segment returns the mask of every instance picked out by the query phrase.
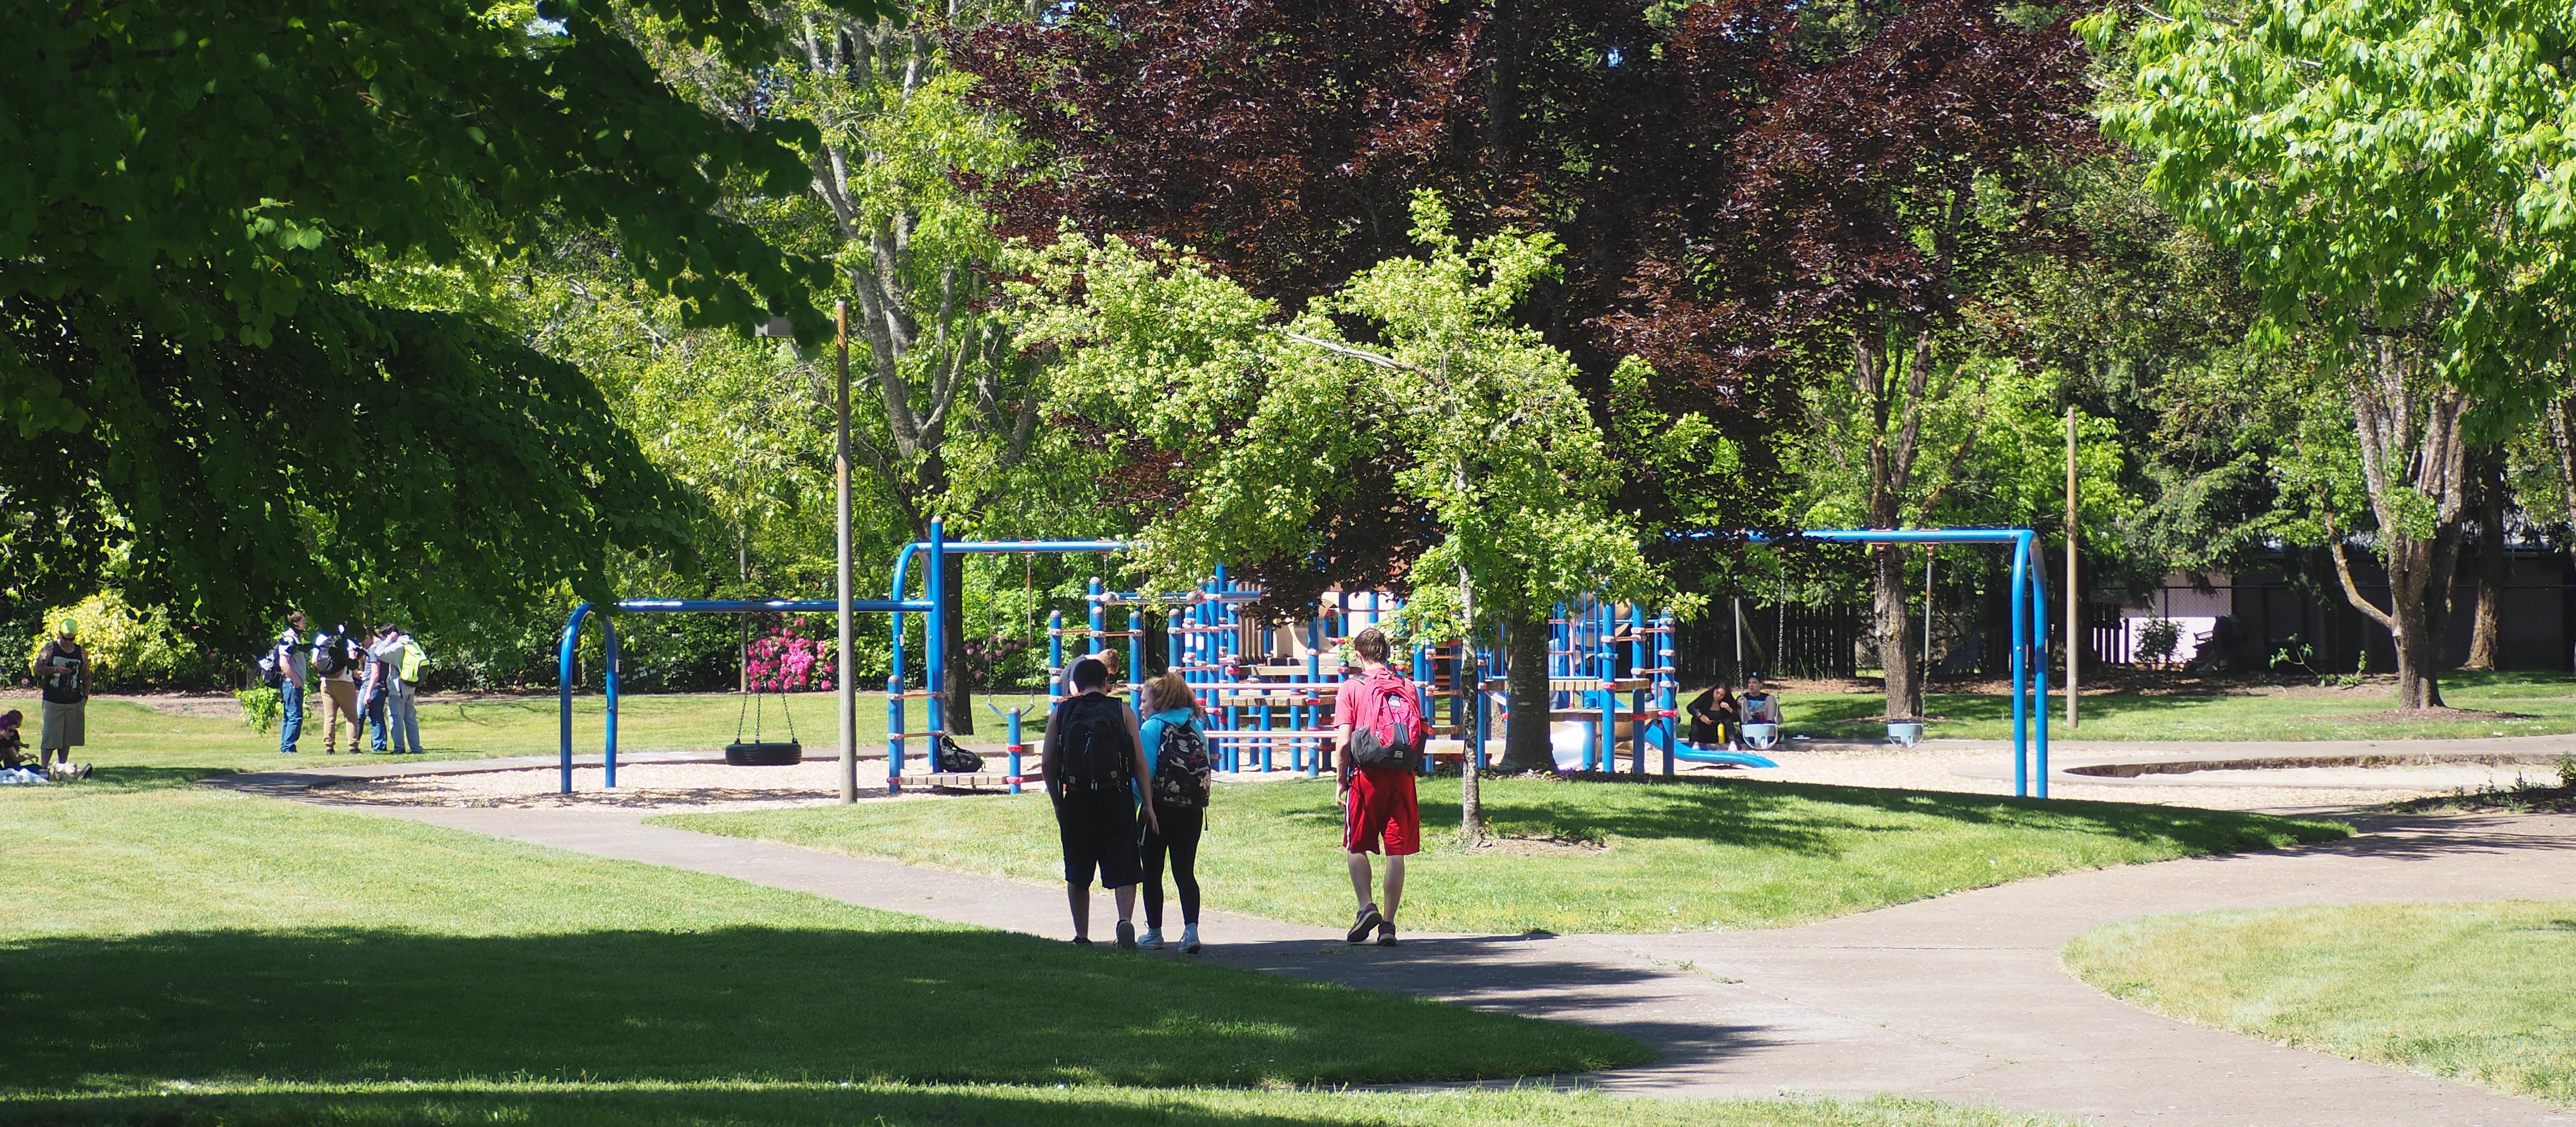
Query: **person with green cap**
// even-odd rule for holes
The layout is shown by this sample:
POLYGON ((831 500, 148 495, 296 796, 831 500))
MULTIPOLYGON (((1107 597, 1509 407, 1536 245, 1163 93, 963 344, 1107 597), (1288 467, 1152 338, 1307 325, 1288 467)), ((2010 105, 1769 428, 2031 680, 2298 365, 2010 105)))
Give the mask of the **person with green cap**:
POLYGON ((42 721, 38 747, 40 767, 49 764, 57 751, 64 766, 69 767, 71 749, 85 744, 85 703, 88 695, 89 665, 86 650, 76 642, 77 624, 68 618, 59 623, 57 636, 38 650, 33 670, 42 695, 42 721))

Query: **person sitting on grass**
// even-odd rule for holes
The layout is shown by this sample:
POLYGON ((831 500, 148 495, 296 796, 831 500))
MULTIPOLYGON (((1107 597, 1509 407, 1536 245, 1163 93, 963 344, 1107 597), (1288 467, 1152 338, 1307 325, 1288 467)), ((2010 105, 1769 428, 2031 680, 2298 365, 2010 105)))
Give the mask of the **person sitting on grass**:
POLYGON ((0 769, 16 769, 26 764, 26 744, 21 731, 24 716, 20 710, 13 709, 0 714, 0 769))
POLYGON ((22 730, 23 712, 13 709, 0 713, 0 771, 23 770, 53 779, 86 779, 92 775, 91 764, 74 764, 67 760, 49 766, 41 754, 32 761, 26 755, 27 748, 22 730))
POLYGON ((1743 718, 1743 708, 1729 685, 1720 680, 1691 701, 1688 710, 1691 720, 1690 742, 1701 747, 1722 747, 1729 751, 1739 750, 1738 736, 1743 718))
POLYGON ((1748 675, 1742 701, 1744 723, 1763 723, 1775 725, 1782 723, 1780 702, 1777 695, 1767 689, 1764 679, 1759 672, 1748 675))
MULTIPOLYGON (((1116 940, 1122 949, 1135 950, 1136 936, 1132 920, 1141 863, 1136 816, 1140 796, 1137 780, 1151 780, 1135 714, 1122 702, 1107 695, 1108 669, 1104 662, 1086 656, 1070 669, 1077 694, 1059 702, 1049 718, 1042 748, 1042 770, 1057 819, 1076 945, 1089 945, 1090 891, 1094 876, 1114 893, 1119 917, 1116 940)), ((1148 828, 1160 832, 1155 809, 1148 802, 1143 809, 1148 828)))

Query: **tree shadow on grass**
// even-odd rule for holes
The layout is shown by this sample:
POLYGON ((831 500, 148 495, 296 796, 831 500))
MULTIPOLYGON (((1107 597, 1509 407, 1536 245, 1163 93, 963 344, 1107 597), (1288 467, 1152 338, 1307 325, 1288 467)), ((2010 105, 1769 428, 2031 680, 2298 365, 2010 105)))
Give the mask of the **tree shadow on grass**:
POLYGON ((970 930, 876 931, 744 927, 698 932, 616 931, 477 937, 357 929, 163 932, 130 937, 47 937, 0 944, 0 1025, 13 1039, 0 1093, 156 1084, 165 1079, 346 1083, 388 1080, 703 1081, 912 1081, 1293 1084, 1458 1079, 1588 1070, 1644 1060, 1644 1048, 1613 1034, 1236 971, 1081 949, 1008 933, 970 930))
POLYGON ((1260 1098, 1233 1093, 1140 1092, 1084 1087, 1060 1091, 993 1087, 923 1088, 818 1086, 662 1090, 578 1089, 566 1091, 415 1087, 394 1091, 259 1092, 224 1095, 66 1098, 0 1105, 0 1124, 150 1125, 156 1127, 337 1127, 487 1123, 566 1125, 617 1124, 623 1127, 703 1127, 707 1125, 872 1124, 887 1127, 1019 1127, 1030 1124, 1097 1127, 1378 1127, 1388 1120, 1349 1096, 1290 1096, 1261 1111, 1244 1106, 1260 1098))
MULTIPOLYGON (((1820 856, 1835 854, 1860 836, 1965 826, 1986 827, 2001 832, 2050 832, 2119 838, 2186 854, 2224 853, 2343 838, 2351 831, 2340 824, 2251 813, 2126 803, 2039 799, 1749 780, 1697 778, 1639 780, 1632 776, 1600 776, 1562 785, 1633 787, 1599 802, 1551 802, 1545 794, 1488 794, 1481 805, 1489 822, 1504 832, 1547 835, 1574 840, 1681 840, 1820 856)), ((1458 818, 1456 802, 1423 801, 1425 823, 1449 824, 1458 818)))

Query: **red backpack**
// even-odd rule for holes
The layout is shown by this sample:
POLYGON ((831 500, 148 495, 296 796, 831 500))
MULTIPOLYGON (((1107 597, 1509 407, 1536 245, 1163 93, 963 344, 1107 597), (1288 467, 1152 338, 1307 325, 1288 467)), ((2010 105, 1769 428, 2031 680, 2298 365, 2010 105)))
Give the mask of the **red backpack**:
POLYGON ((1353 730, 1350 749, 1353 763, 1360 766, 1383 766, 1412 761, 1421 754, 1428 732, 1418 697, 1410 681, 1390 671, 1381 671, 1364 677, 1363 686, 1375 705, 1371 724, 1353 730))

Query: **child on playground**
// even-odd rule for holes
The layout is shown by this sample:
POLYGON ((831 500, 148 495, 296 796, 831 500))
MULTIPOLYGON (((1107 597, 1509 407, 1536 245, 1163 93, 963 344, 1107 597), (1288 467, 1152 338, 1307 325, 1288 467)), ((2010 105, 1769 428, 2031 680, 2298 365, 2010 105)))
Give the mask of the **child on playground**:
POLYGON ((1345 809, 1345 846, 1349 873, 1359 906, 1345 940, 1353 945, 1365 942, 1373 930, 1381 946, 1394 946, 1398 941, 1395 921, 1402 894, 1406 857, 1419 851, 1420 834, 1414 763, 1406 761, 1369 765, 1356 763, 1353 733, 1374 729, 1382 703, 1391 696, 1410 699, 1412 690, 1403 677, 1388 665, 1391 645, 1377 628, 1362 629, 1350 643, 1360 668, 1356 676, 1347 677, 1337 689, 1334 721, 1338 763, 1339 796, 1345 809), (1387 858, 1383 909, 1371 896, 1372 873, 1368 853, 1382 851, 1387 858))
MULTIPOLYGON (((1087 657, 1075 662, 1070 672, 1077 694, 1058 703, 1050 715, 1042 748, 1042 768, 1057 819, 1076 945, 1089 945, 1090 891, 1094 876, 1114 893, 1118 911, 1117 940, 1122 950, 1136 948, 1132 916, 1141 867, 1136 815, 1140 797, 1137 780, 1151 780, 1135 714, 1122 702, 1105 694, 1109 672, 1104 662, 1087 657)), ((1148 828, 1160 831, 1154 806, 1142 804, 1148 828)))
POLYGON ((1152 764, 1151 804, 1154 814, 1143 837, 1141 858, 1146 930, 1137 945, 1149 950, 1163 947, 1163 872, 1167 855, 1178 892, 1183 921, 1179 950, 1188 955, 1202 950, 1198 929, 1200 887, 1195 875, 1195 860, 1210 796, 1210 762, 1205 741, 1204 706, 1180 672, 1167 671, 1144 686, 1150 714, 1140 727, 1141 744, 1152 764))
POLYGON ((1762 674, 1755 672, 1747 675, 1745 692, 1742 699, 1743 709, 1743 722, 1777 724, 1782 722, 1779 698, 1767 689, 1762 674))

